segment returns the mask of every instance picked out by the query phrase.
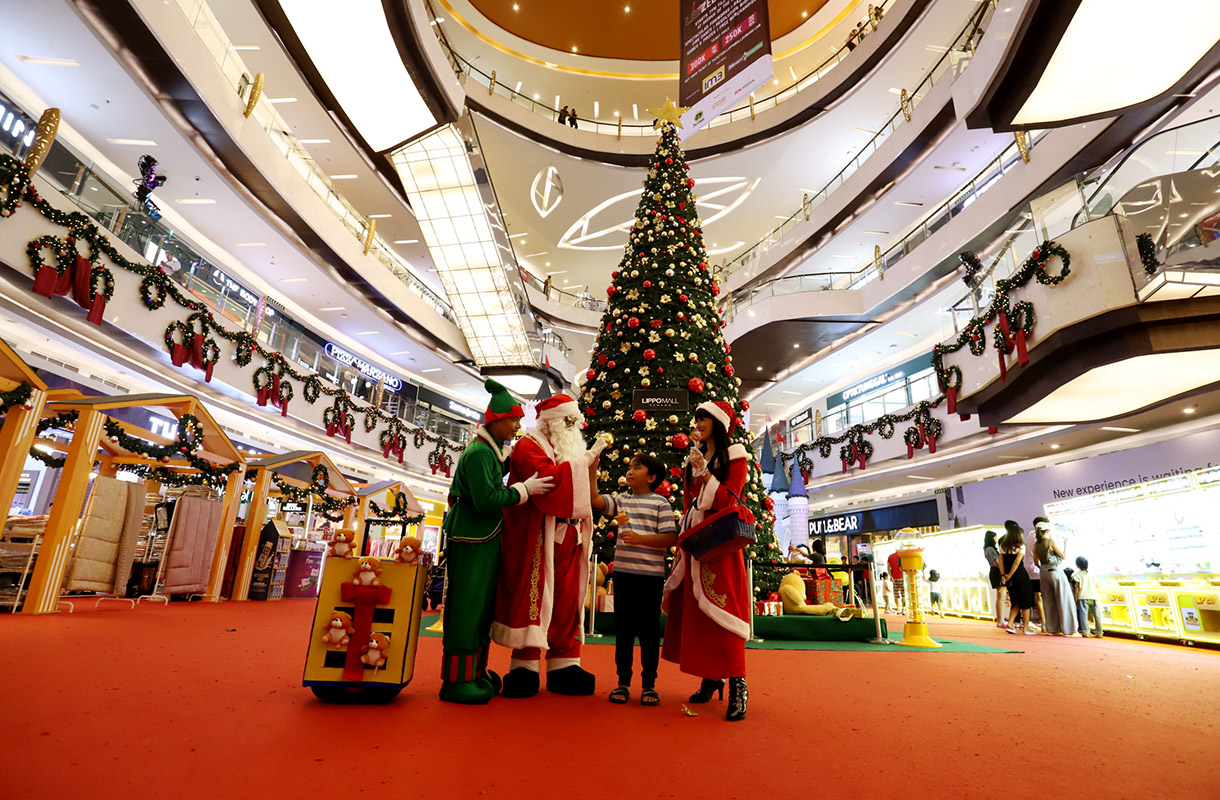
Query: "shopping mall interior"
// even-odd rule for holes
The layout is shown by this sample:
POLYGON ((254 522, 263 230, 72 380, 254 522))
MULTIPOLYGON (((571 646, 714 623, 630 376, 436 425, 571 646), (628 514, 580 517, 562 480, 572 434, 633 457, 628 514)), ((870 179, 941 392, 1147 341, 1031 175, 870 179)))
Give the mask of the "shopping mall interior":
POLYGON ((991 796, 1017 788, 1046 797, 1216 798, 1220 781, 1220 638, 1220 19, 1211 0, 586 0, 5 0, 0 3, 0 502, 8 510, 0 541, 0 672, 9 686, 0 736, 5 797, 240 796, 331 790, 546 797, 991 796), (745 667, 703 667, 702 647, 745 651, 745 667), (653 695, 648 672, 652 619, 666 626, 653 695), (639 534, 638 504, 659 510, 639 534))

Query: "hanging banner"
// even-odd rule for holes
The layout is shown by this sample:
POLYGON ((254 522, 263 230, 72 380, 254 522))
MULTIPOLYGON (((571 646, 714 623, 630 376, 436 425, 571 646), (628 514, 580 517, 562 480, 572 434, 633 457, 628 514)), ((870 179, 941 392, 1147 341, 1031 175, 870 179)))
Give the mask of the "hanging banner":
POLYGON ((690 109, 683 115, 679 136, 685 139, 748 96, 755 88, 772 79, 773 71, 767 0, 681 0, 681 18, 680 105, 690 109))

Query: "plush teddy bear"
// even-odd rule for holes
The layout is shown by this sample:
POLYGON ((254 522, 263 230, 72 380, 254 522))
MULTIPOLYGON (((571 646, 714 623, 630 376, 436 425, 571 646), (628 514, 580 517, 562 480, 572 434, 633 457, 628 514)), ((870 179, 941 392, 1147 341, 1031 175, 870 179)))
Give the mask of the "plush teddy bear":
POLYGON ((390 644, 389 638, 382 633, 372 632, 367 644, 361 647, 362 654, 360 659, 362 663, 372 666, 376 669, 384 665, 390 644))
POLYGON ((592 609, 596 596, 607 594, 608 590, 606 585, 609 569, 605 562, 599 562, 594 583, 589 584, 585 600, 585 609, 592 609))
POLYGON ((411 565, 419 565, 421 553, 422 541, 416 537, 406 536, 400 540, 400 548, 395 559, 399 562, 411 565))
POLYGON ((355 630, 352 624, 352 619, 350 615, 344 612, 336 610, 331 613, 330 618, 324 629, 322 640, 328 649, 343 649, 350 642, 350 636, 355 630))
POLYGON ((812 605, 807 604, 805 600, 805 587, 800 575, 794 572, 788 572, 781 581, 778 592, 782 601, 784 615, 810 615, 827 616, 834 615, 843 621, 854 616, 851 608, 840 608, 831 603, 812 605))
POLYGON ((378 559, 374 557, 362 557, 359 562, 352 583, 358 586, 375 586, 380 585, 379 577, 382 572, 378 559))
POLYGON ((340 529, 334 532, 332 541, 329 544, 328 557, 336 556, 347 559, 351 559, 355 557, 354 545, 355 535, 355 531, 348 529, 340 529))

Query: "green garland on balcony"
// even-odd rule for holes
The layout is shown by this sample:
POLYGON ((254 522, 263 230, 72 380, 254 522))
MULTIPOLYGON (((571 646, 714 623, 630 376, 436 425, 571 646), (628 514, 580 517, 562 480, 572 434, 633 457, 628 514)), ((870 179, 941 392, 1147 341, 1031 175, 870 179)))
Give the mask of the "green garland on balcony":
POLYGON ((909 422, 915 423, 904 432, 904 440, 908 447, 908 458, 913 458, 913 451, 926 445, 931 453, 935 453, 935 443, 943 431, 943 424, 932 416, 932 411, 946 401, 944 394, 933 399, 921 401, 903 414, 885 414, 869 422, 853 425, 837 436, 822 436, 779 455, 783 462, 796 461, 797 468, 803 473, 812 472, 813 464, 809 454, 815 450, 822 459, 829 458, 835 445, 841 445, 838 454, 845 472, 853 463, 863 469, 876 450, 867 437, 875 434, 888 441, 895 435, 898 424, 909 422))
POLYGON ((13 389, 6 392, 0 392, 0 415, 4 415, 13 407, 26 404, 33 394, 33 388, 31 384, 24 381, 13 389))
POLYGON ((252 387, 260 405, 272 404, 286 416, 288 403, 296 394, 291 380, 302 384, 304 400, 312 406, 324 395, 336 400, 328 411, 333 420, 324 424, 330 436, 341 435, 350 440, 355 414, 363 415, 363 429, 369 433, 384 425, 380 439, 385 459, 397 454, 400 462, 409 431, 416 450, 430 443, 442 464, 452 461, 447 452, 460 453, 465 447, 406 423, 372 405, 361 405, 345 389, 327 387, 316 373, 299 371, 279 352, 261 345, 253 334, 245 331, 231 331, 221 326, 205 303, 189 296, 160 268, 124 258, 111 241, 87 215, 78 211, 62 212, 38 194, 23 163, 8 155, 0 155, 0 218, 7 218, 27 204, 50 222, 67 229, 65 237, 40 236, 26 247, 36 286, 48 297, 73 291, 77 302, 90 310, 90 320, 100 324, 104 301, 113 297, 115 283, 110 269, 100 263, 102 256, 117 267, 142 277, 138 289, 141 301, 147 310, 160 310, 170 301, 190 313, 185 319, 172 322, 165 331, 165 345, 175 366, 191 365, 204 372, 209 381, 213 367, 221 359, 220 339, 232 345, 234 363, 243 368, 250 366, 256 356, 263 362, 252 374, 252 387), (73 287, 64 288, 68 277, 73 277, 73 287), (76 248, 85 246, 84 255, 76 248), (43 254, 52 255, 50 263, 43 254))
POLYGON ((1066 249, 1052 241, 1044 241, 1039 247, 1034 249, 1011 277, 996 281, 994 297, 986 310, 969 321, 954 341, 935 345, 932 351, 932 363, 941 391, 945 394, 950 414, 956 413, 956 399, 962 385, 963 376, 960 367, 944 365, 944 356, 967 347, 972 356, 980 356, 986 351, 985 325, 996 323, 993 342, 998 353, 1001 379, 1006 377, 1006 356, 1015 348, 1018 352, 1018 364, 1027 364, 1026 342, 1035 325, 1034 306, 1026 300, 1011 304, 1011 296, 1014 291, 1025 286, 1032 280, 1047 286, 1057 286, 1070 275, 1071 256, 1066 249), (1058 274, 1053 274, 1046 269, 1050 260, 1056 256, 1061 262, 1062 268, 1058 274))

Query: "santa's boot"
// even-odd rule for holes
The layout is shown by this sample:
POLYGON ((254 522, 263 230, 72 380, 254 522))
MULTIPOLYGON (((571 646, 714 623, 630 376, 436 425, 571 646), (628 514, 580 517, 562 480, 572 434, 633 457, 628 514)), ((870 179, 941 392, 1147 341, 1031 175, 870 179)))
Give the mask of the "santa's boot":
POLYGON ((555 669, 548 668, 547 677, 547 691, 554 693, 575 696, 588 696, 593 694, 595 690, 595 675, 583 669, 577 663, 555 669))
POLYGON ((521 666, 511 668, 503 678, 503 684, 500 692, 502 696, 510 698, 527 698, 538 694, 540 683, 538 670, 521 666))
POLYGON ((454 703, 474 705, 487 703, 495 693, 489 684, 475 679, 475 675, 478 659, 478 655, 454 655, 446 654, 442 660, 442 686, 439 693, 440 700, 454 703))

